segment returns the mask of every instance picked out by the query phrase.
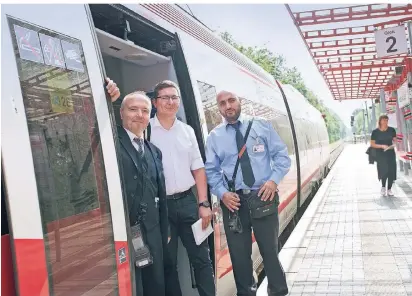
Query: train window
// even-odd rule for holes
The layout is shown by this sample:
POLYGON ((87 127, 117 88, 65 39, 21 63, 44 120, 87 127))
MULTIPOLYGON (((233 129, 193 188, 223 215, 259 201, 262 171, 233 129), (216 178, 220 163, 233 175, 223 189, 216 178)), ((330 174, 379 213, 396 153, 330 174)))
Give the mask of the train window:
POLYGON ((222 117, 218 109, 216 101, 216 88, 212 85, 205 83, 206 82, 197 81, 199 89, 204 110, 206 121, 208 132, 209 134, 211 130, 222 122, 222 117))
POLYGON ((305 140, 306 142, 306 146, 309 148, 307 149, 312 149, 315 145, 316 139, 315 135, 316 131, 316 129, 312 122, 308 121, 304 119, 303 122, 305 128, 304 133, 305 140))
MULTIPOLYGON (((265 105, 259 104, 245 98, 241 97, 240 98, 242 113, 249 116, 257 116, 265 119, 272 123, 273 127, 287 146, 289 155, 294 155, 294 147, 292 134, 289 121, 286 115, 279 113, 277 113, 273 110, 265 105)), ((222 117, 219 112, 215 99, 216 99, 216 92, 215 87, 204 82, 198 81, 198 84, 200 91, 208 129, 208 133, 216 126, 222 122, 222 117)))
POLYGON ((108 289, 105 293, 117 294, 118 287, 112 222, 110 213, 105 168, 91 87, 81 41, 49 30, 14 19, 9 18, 9 26, 12 38, 27 121, 38 193, 46 251, 51 295, 85 295, 100 293, 92 290, 102 284, 108 289))
POLYGON ((269 110, 266 106, 262 109, 263 105, 257 104, 252 101, 242 97, 239 97, 241 105, 242 114, 244 114, 248 116, 256 116, 261 117, 266 119, 268 118, 268 114, 267 110, 269 110))
POLYGON ((242 99, 242 113, 252 116, 257 116, 265 119, 272 123, 272 125, 282 140, 287 146, 288 151, 289 155, 295 154, 294 153, 293 139, 289 121, 286 115, 279 113, 265 105, 259 104, 246 99, 242 99))
POLYGON ((287 146, 288 151, 289 155, 291 155, 295 154, 294 150, 294 146, 291 128, 290 127, 289 121, 286 115, 280 114, 279 114, 271 120, 272 124, 280 137, 287 146))
POLYGON ((305 125, 300 118, 295 118, 294 121, 297 132, 297 139, 298 147, 299 151, 305 151, 307 148, 306 140, 305 135, 305 125))

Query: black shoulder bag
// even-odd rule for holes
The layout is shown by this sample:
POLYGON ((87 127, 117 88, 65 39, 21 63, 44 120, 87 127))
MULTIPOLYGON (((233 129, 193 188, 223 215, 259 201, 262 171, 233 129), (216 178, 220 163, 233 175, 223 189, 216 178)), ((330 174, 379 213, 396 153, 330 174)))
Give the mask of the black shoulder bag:
POLYGON ((261 199, 258 195, 257 196, 258 192, 257 190, 248 200, 248 204, 250 212, 251 217, 255 219, 263 218, 263 217, 271 215, 277 211, 278 209, 279 201, 279 197, 278 192, 275 192, 275 194, 273 200, 269 200, 263 201, 261 199))

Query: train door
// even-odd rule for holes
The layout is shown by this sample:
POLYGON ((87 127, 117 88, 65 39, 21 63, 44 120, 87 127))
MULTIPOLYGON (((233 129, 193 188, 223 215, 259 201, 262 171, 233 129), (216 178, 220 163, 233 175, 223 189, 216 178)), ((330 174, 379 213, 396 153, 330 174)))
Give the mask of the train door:
POLYGON ((68 295, 132 295, 133 283, 127 241, 126 220, 111 120, 106 99, 94 35, 88 5, 2 5, 1 15, 2 27, 2 90, 1 94, 2 136, 2 166, 6 188, 6 203, 11 239, 11 247, 17 294, 22 296, 41 295, 63 296, 68 295))
MULTIPOLYGON (((205 155, 200 121, 192 82, 180 37, 177 33, 172 33, 147 19, 135 11, 137 5, 98 4, 89 4, 107 76, 114 80, 120 88, 123 97, 128 93, 137 90, 144 91, 153 99, 153 90, 156 84, 163 80, 171 80, 179 85, 182 100, 177 115, 179 119, 193 127, 198 141, 201 154, 205 155)), ((198 296, 198 293, 193 271, 185 248, 179 239, 178 247, 177 264, 180 284, 183 295, 198 296)), ((121 124, 119 111, 122 99, 118 99, 113 105, 114 112, 118 124, 121 124)), ((213 236, 210 236, 208 242, 213 253, 213 236)), ((152 109, 151 117, 155 116, 156 110, 152 109)))

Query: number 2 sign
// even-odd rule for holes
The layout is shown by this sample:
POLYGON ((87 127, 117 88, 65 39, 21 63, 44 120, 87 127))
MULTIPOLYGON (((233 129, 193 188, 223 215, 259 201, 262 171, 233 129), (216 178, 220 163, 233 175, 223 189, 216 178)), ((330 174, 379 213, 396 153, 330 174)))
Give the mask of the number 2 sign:
POLYGON ((375 39, 377 55, 378 58, 406 53, 408 53, 408 50, 406 38, 406 31, 404 25, 400 25, 402 26, 392 27, 375 31, 375 39))

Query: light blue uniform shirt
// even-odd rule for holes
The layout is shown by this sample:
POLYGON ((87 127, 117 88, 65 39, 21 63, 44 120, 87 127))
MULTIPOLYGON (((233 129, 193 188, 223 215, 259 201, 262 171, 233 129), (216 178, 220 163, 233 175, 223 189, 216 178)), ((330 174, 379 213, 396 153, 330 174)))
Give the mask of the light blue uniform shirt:
MULTIPOLYGON (((258 190, 266 181, 271 180, 278 184, 289 171, 291 164, 291 160, 288 154, 287 147, 283 142, 269 122, 259 117, 255 117, 246 144, 247 149, 255 179, 255 183, 251 188, 243 183, 243 178, 240 163, 239 165, 236 177, 235 186, 235 190, 245 189, 258 190)), ((238 151, 236 141, 236 130, 225 121, 210 132, 207 139, 206 148, 206 159, 205 168, 209 185, 213 194, 222 199, 224 193, 228 191, 228 187, 223 175, 223 172, 229 180, 232 180, 234 169, 238 156, 238 151)), ((240 121, 240 131, 245 135, 250 118, 241 115, 238 120, 240 121)))

